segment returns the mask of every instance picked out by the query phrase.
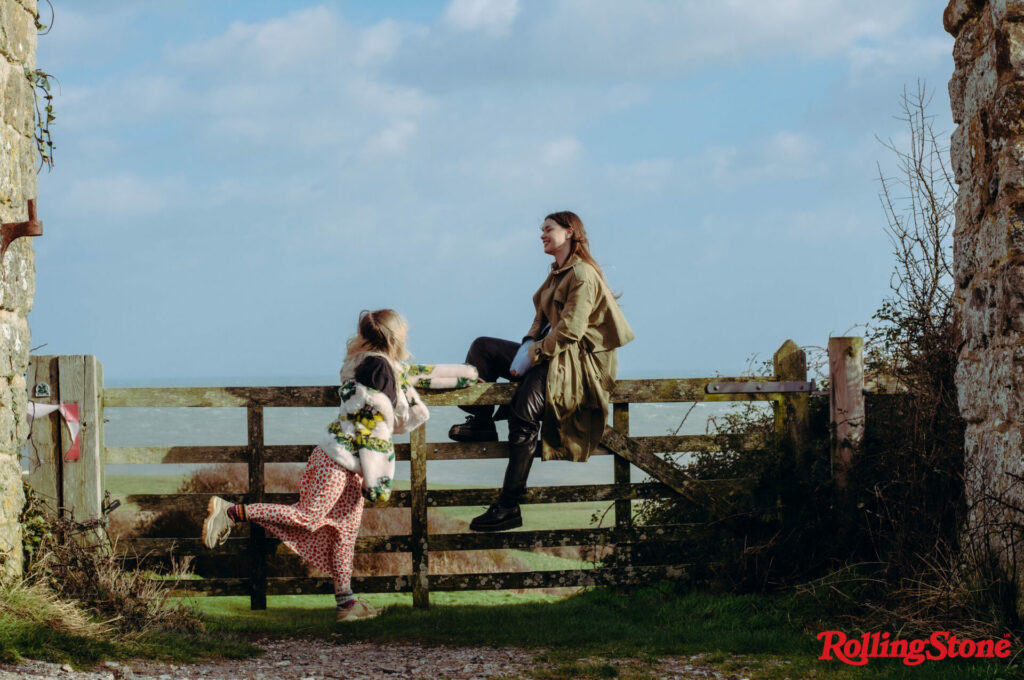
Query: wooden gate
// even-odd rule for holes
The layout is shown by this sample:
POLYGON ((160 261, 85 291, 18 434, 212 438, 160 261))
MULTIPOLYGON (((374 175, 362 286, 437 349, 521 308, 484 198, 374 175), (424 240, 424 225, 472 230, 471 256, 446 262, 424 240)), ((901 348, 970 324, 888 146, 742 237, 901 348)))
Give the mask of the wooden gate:
MULTIPOLYGON (((408 535, 359 538, 356 552, 411 552, 412 575, 355 577, 352 584, 358 592, 411 592, 415 606, 427 607, 430 591, 537 588, 597 585, 636 585, 679 578, 687 567, 681 564, 632 565, 628 557, 634 545, 667 543, 684 538, 689 527, 682 525, 636 526, 633 520, 632 501, 681 495, 701 504, 713 497, 743 492, 743 480, 695 480, 656 454, 716 450, 721 444, 716 437, 704 435, 630 437, 630 404, 652 403, 764 400, 774 402, 776 427, 800 449, 807 430, 807 392, 771 392, 769 383, 807 380, 804 352, 788 340, 774 356, 775 375, 757 377, 620 380, 613 393, 613 426, 607 428, 597 455, 615 455, 613 478, 604 484, 534 487, 524 496, 523 504, 605 501, 614 502, 614 526, 605 528, 533 530, 492 533, 431 534, 427 525, 428 508, 487 505, 496 497, 497 489, 428 489, 427 460, 507 458, 507 443, 427 442, 423 425, 410 434, 410 443, 396 445, 397 459, 410 461, 411 489, 394 492, 386 507, 410 508, 412 529, 408 535), (597 545, 614 546, 616 567, 528 572, 439 574, 430 572, 430 552, 490 549, 522 549, 597 545), (730 382, 754 385, 752 391, 709 393, 709 384, 730 382), (652 481, 631 482, 631 463, 650 475, 652 481)), ((49 399, 56 404, 80 393, 94 404, 93 415, 86 416, 91 445, 81 461, 63 461, 59 451, 67 448, 53 422, 37 422, 32 429, 35 445, 53 441, 54 447, 37 446, 31 483, 41 489, 70 488, 87 468, 84 500, 74 492, 54 495, 80 519, 98 515, 103 464, 245 463, 248 467, 248 493, 220 495, 234 502, 294 503, 297 493, 265 493, 264 474, 267 463, 305 462, 313 447, 306 445, 267 445, 264 441, 264 409, 276 407, 337 407, 337 386, 291 387, 218 387, 102 388, 102 369, 93 357, 33 357, 29 375, 29 395, 40 381, 61 387, 49 399), (248 443, 244 446, 103 447, 102 439, 103 409, 125 407, 246 408, 248 443), (74 369, 81 362, 84 387, 79 393, 64 373, 74 369)), ((253 524, 247 538, 231 538, 217 553, 248 557, 243 576, 174 581, 175 591, 212 595, 250 595, 252 609, 265 609, 267 594, 332 593, 330 579, 267 575, 267 555, 277 550, 279 542, 267 538, 262 528, 253 524)), ((421 391, 427 406, 509 403, 515 385, 506 383, 487 383, 450 391, 421 391)), ((157 559, 207 553, 197 535, 172 538, 137 538, 118 541, 125 552, 157 559)), ((130 494, 120 500, 148 511, 183 510, 202 517, 211 493, 130 494)))

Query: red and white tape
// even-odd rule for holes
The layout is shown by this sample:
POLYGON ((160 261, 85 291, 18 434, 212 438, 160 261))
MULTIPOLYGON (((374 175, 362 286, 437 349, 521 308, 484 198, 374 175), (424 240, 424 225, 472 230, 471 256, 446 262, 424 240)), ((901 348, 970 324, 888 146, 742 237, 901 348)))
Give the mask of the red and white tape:
POLYGON ((66 461, 80 460, 80 445, 79 436, 81 428, 79 420, 79 405, 75 403, 62 404, 56 405, 35 403, 30 401, 28 405, 28 418, 29 424, 37 417, 43 417, 58 410, 72 437, 72 444, 65 457, 66 461))

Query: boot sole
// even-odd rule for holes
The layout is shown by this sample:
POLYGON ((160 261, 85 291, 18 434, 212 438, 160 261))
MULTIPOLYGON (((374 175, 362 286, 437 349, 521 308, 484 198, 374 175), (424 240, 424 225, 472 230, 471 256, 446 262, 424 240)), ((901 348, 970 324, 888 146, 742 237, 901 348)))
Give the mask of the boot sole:
POLYGON ((482 443, 497 442, 498 440, 498 433, 481 435, 464 435, 449 433, 449 439, 453 441, 464 443, 482 443))
POLYGON ((336 623, 340 623, 356 621, 368 620, 374 618, 378 616, 380 612, 376 611, 373 613, 368 615, 360 616, 352 616, 341 618, 336 618, 336 623))
MULTIPOLYGON (((211 535, 210 526, 217 513, 218 497, 210 497, 207 508, 207 516, 204 522, 202 532, 202 540, 204 545, 209 549, 216 549, 216 542, 213 546, 209 546, 208 539, 211 535)), ((213 537, 214 542, 217 537, 213 537)))
POLYGON ((470 530, 478 532, 496 532, 521 527, 523 523, 521 517, 507 519, 504 522, 480 526, 472 523, 470 525, 470 530))

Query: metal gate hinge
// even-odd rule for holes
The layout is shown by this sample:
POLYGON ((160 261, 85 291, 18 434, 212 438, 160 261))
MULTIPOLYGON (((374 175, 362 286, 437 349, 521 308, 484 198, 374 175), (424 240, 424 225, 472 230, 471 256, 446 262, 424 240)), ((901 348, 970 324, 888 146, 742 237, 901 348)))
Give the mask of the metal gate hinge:
POLYGON ((742 382, 727 382, 709 383, 706 387, 706 392, 712 394, 739 394, 762 393, 808 393, 814 391, 815 385, 813 381, 791 381, 769 382, 754 381, 742 382))

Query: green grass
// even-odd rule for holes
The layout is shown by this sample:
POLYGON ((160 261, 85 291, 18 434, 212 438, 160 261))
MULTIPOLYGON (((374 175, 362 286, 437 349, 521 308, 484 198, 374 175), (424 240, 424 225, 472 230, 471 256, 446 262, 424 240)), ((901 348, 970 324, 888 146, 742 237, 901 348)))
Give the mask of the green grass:
POLYGON ((100 638, 86 637, 56 630, 42 623, 17 618, 0 611, 0 662, 15 663, 23 659, 42 659, 86 668, 105 660, 128 659, 142 657, 178 663, 216 657, 242 658, 259 654, 260 650, 247 642, 244 637, 219 632, 215 634, 188 634, 164 632, 152 633, 134 639, 118 640, 111 637, 100 638))
MULTIPOLYGON (((549 594, 501 592, 432 593, 429 610, 413 609, 409 594, 368 594, 364 598, 387 611, 376 620, 336 626, 332 596, 270 596, 267 611, 250 612, 248 597, 196 598, 213 638, 235 635, 314 636, 333 640, 406 641, 452 645, 510 645, 536 649, 550 667, 536 670, 535 678, 615 677, 634 678, 651 677, 654 657, 661 655, 704 655, 695 664, 713 664, 740 677, 774 680, 804 678, 894 680, 921 678, 940 680, 992 680, 1024 676, 1019 663, 1011 669, 1006 662, 978 660, 932 662, 911 668, 892 660, 873 660, 865 667, 848 667, 837 661, 819 661, 820 644, 815 638, 817 632, 838 627, 835 621, 822 620, 818 605, 794 598, 745 595, 675 594, 655 586, 622 598, 600 588, 567 598, 549 594)), ((608 509, 608 502, 524 506, 524 530, 592 527, 591 517, 608 509)), ((174 492, 182 477, 170 475, 108 476, 107 485, 114 494, 174 492)), ((534 569, 572 569, 591 565, 544 554, 516 551, 534 569)), ((479 507, 431 509, 466 523, 480 512, 479 507)), ((195 642, 175 645, 175 653, 200 656, 211 652, 195 642)), ((148 655, 160 655, 162 642, 153 641, 148 655)), ((68 651, 72 658, 84 658, 83 652, 68 651)), ((31 634, 21 633, 31 650, 31 634)), ((106 650, 115 656, 125 650, 106 650)), ((52 643, 36 642, 36 649, 52 643)), ((60 644, 75 646, 73 639, 60 644)))
POLYGON ((865 667, 848 667, 836 661, 819 661, 820 646, 814 634, 836 624, 816 619, 815 605, 795 598, 746 595, 673 594, 666 588, 648 588, 623 598, 600 588, 567 598, 491 593, 433 593, 429 610, 413 609, 408 595, 370 594, 365 599, 386 611, 375 620, 339 625, 333 623, 333 603, 330 596, 292 596, 270 597, 267 611, 250 612, 247 598, 209 598, 197 600, 212 631, 269 635, 302 635, 342 641, 416 641, 424 644, 514 646, 536 649, 541 659, 554 667, 534 673, 536 678, 575 677, 625 677, 611 660, 630 659, 629 677, 649 677, 656 657, 670 655, 703 655, 695 664, 712 664, 740 676, 772 680, 800 678, 900 680, 907 677, 941 680, 974 680, 1017 677, 1005 662, 976 660, 934 662, 913 668, 888 660, 873 660, 865 667))
POLYGON ((836 661, 818 661, 817 631, 835 628, 835 623, 821 619, 817 603, 795 597, 745 595, 675 594, 667 587, 649 587, 624 597, 599 588, 570 597, 541 593, 481 592, 432 593, 430 609, 413 609, 408 594, 368 594, 363 597, 385 611, 374 621, 335 624, 333 596, 270 596, 267 611, 250 611, 247 597, 195 598, 208 630, 203 635, 153 634, 137 640, 119 641, 78 637, 0 615, 0 661, 11 662, 27 656, 87 667, 102 660, 147 657, 182 663, 212 656, 243 657, 259 652, 244 641, 256 637, 317 637, 333 641, 416 642, 427 645, 472 646, 516 646, 533 650, 542 664, 532 671, 533 678, 653 678, 659 656, 698 656, 693 665, 712 665, 740 677, 762 680, 817 678, 825 680, 895 680, 925 678, 932 680, 991 680, 1021 677, 1019 666, 1011 668, 1006 662, 978 660, 932 662, 912 668, 890 660, 874 660, 864 667, 847 667, 836 661))
MULTIPOLYGON (((571 528, 589 528, 598 526, 590 521, 595 512, 599 518, 612 503, 606 502, 582 502, 578 503, 522 505, 523 527, 518 531, 526 531, 571 528)), ((437 508, 436 511, 454 519, 458 519, 467 523, 482 512, 483 507, 473 506, 437 508)), ((610 511, 604 520, 603 526, 609 526, 614 522, 610 511)))

